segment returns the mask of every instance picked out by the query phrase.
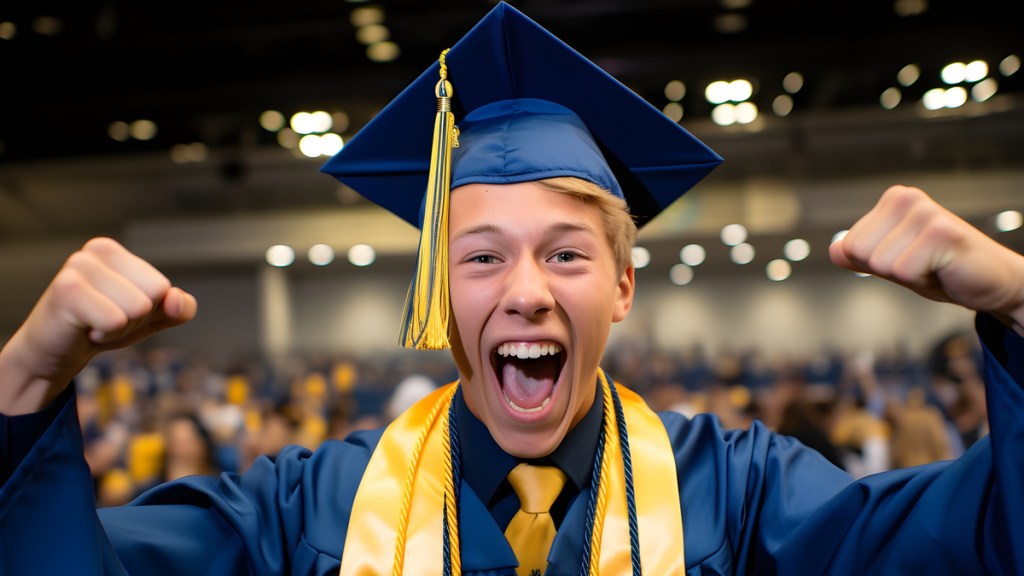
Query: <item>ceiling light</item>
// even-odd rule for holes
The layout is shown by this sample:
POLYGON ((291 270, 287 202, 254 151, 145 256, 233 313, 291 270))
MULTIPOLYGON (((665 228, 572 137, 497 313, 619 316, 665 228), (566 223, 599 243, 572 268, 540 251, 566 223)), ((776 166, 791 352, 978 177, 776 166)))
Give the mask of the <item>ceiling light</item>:
POLYGON ((13 40, 17 33, 17 27, 13 22, 5 21, 0 23, 0 39, 5 40, 13 40))
POLYGON ((904 87, 908 87, 917 82, 920 77, 920 69, 918 65, 914 64, 906 64, 897 74, 897 82, 904 87))
POLYGON ((944 104, 946 108, 957 108, 964 105, 966 103, 968 96, 967 90, 961 86, 956 86, 946 90, 944 96, 944 104))
POLYGON ((743 79, 737 79, 729 83, 729 100, 736 102, 742 102, 747 100, 752 96, 753 88, 752 84, 749 80, 743 79))
POLYGON ((678 102, 686 95, 686 86, 681 80, 672 80, 666 84, 664 91, 665 96, 669 101, 678 102))
POLYGON ((736 122, 740 124, 751 124, 758 116, 758 110, 756 105, 752 102, 746 101, 748 102, 742 102, 736 105, 736 122))
POLYGON ((669 275, 670 281, 674 284, 680 286, 684 286, 692 282, 694 276, 694 272, 692 268, 684 264, 676 264, 670 268, 669 275))
POLYGON ((356 32, 356 40, 362 44, 368 45, 387 40, 390 38, 390 31, 386 26, 379 24, 371 24, 365 26, 359 27, 356 32))
POLYGON ((319 266, 325 266, 333 262, 335 255, 333 248, 326 244, 316 244, 310 247, 307 253, 308 260, 313 264, 319 266))
POLYGON ((302 111, 293 114, 290 120, 290 126, 297 134, 310 134, 315 132, 314 120, 312 116, 309 112, 302 111))
POLYGON ((119 142, 125 142, 129 137, 129 127, 127 123, 123 121, 115 121, 108 125, 107 133, 110 138, 119 142))
POLYGON ((395 60, 400 55, 400 48, 393 42, 385 41, 373 44, 367 47, 366 53, 368 58, 372 61, 377 62, 387 62, 395 60))
POLYGON ((259 125, 266 130, 272 132, 277 132, 285 126, 285 119, 283 114, 276 110, 266 110, 259 115, 259 125))
POLYGON ((777 116, 782 117, 788 116, 792 112, 794 105, 792 97, 787 94, 781 94, 774 99, 772 105, 772 110, 777 116))
POLYGON ((671 120, 678 123, 683 118, 683 107, 677 102, 669 102, 663 109, 663 113, 671 120))
POLYGON ((942 70, 940 74, 942 81, 947 84, 952 85, 959 84, 965 80, 966 70, 966 65, 962 62, 954 62, 946 65, 942 70))
POLYGON ((321 156, 333 156, 342 150, 344 144, 341 136, 335 133, 327 133, 320 136, 321 156))
POLYGON ((1020 69, 1021 65, 1021 60, 1019 56, 1015 55, 1008 55, 999 63, 999 70, 1002 75, 1007 77, 1012 75, 1020 69))
POLYGON ((925 93, 922 98, 922 105, 928 110, 937 110, 945 106, 945 89, 941 88, 933 88, 925 93))
POLYGON ((747 239, 748 234, 746 228, 740 224, 730 224, 723 227, 720 233, 720 237, 723 243, 728 246, 734 246, 743 242, 747 239))
POLYGON ((320 111, 315 111, 310 114, 310 121, 313 133, 321 133, 322 134, 331 130, 333 120, 331 115, 325 111, 319 110, 320 111))
POLYGON ((132 138, 143 141, 150 140, 156 136, 157 130, 157 126, 153 121, 145 119, 140 119, 132 122, 129 126, 129 133, 132 138))
POLYGON ((680 258, 681 262, 689 266, 694 267, 703 263, 706 259, 706 251, 703 246, 696 244, 690 244, 683 247, 680 252, 680 258))
POLYGON ((724 103, 716 106, 712 111, 711 116, 713 121, 720 126, 728 126, 734 124, 736 121, 736 110, 735 105, 728 103, 724 103))
POLYGON ((350 23, 356 27, 360 27, 382 23, 384 20, 384 10, 378 6, 366 6, 353 9, 350 15, 350 23))
POLYGON ((965 80, 968 82, 976 82, 985 78, 988 74, 988 66, 986 62, 982 60, 976 60, 967 64, 965 68, 965 80))
POLYGON ((983 102, 995 95, 998 90, 998 82, 993 78, 986 78, 971 88, 971 98, 978 102, 983 102))
POLYGON ((347 257, 350 263, 356 266, 363 267, 368 266, 374 262, 376 258, 375 250, 370 246, 366 244, 358 244, 351 247, 347 253, 347 257))
POLYGON ((778 282, 786 280, 791 276, 792 268, 789 262, 783 259, 775 259, 766 264, 766 275, 770 280, 778 282))
POLYGON ((902 99, 902 94, 899 88, 891 87, 884 90, 879 99, 881 106, 887 110, 891 110, 898 106, 902 99))
POLYGON ((755 249, 750 243, 741 243, 734 246, 730 249, 730 256, 733 262, 740 265, 744 265, 753 261, 755 257, 755 249))
POLYGON ((1006 232, 1018 229, 1024 224, 1024 214, 1015 210, 1000 212, 995 218, 995 223, 996 227, 999 232, 1006 232))
POLYGON ((797 238, 789 241, 784 245, 784 254, 787 259, 793 261, 801 261, 807 258, 810 253, 810 243, 804 239, 797 238))
POLYGON ((265 254, 265 260, 269 265, 277 267, 286 267, 294 263, 295 257, 294 249, 286 245, 280 244, 269 247, 265 254))
POLYGON ((804 84, 804 79, 802 74, 798 72, 789 72, 783 79, 782 85, 785 91, 790 94, 794 94, 800 91, 804 84))
POLYGON ((647 267, 650 263, 651 259, 651 255, 649 250, 643 247, 637 246, 632 248, 631 255, 632 266, 637 269, 641 269, 647 267))
POLYGON ((710 83, 705 90, 705 97, 707 101, 713 104, 720 104, 728 101, 730 97, 729 83, 725 81, 719 80, 710 83))

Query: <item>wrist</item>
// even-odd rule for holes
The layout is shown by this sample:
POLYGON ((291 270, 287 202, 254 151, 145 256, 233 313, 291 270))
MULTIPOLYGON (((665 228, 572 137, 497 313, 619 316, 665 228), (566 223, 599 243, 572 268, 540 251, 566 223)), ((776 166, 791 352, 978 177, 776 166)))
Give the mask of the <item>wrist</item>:
POLYGON ((31 369, 32 363, 25 361, 21 352, 20 339, 20 331, 16 333, 0 350, 0 413, 11 416, 37 412, 52 403, 68 385, 70 378, 53 379, 44 377, 31 369))

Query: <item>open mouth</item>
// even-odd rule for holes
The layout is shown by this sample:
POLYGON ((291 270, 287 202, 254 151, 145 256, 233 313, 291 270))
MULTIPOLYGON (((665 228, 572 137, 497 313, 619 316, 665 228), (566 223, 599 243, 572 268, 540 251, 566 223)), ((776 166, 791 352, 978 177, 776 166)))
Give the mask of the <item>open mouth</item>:
POLYGON ((493 366, 505 400, 508 405, 513 411, 523 414, 532 414, 542 410, 548 406, 554 393, 565 360, 565 356, 562 345, 554 342, 510 342, 499 345, 492 355, 493 366))

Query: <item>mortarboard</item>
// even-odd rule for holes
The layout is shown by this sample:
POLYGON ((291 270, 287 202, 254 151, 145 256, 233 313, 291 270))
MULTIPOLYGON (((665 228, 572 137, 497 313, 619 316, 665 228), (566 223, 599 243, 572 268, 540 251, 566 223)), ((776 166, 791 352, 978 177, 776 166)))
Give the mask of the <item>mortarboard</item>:
POLYGON ((410 291, 403 345, 418 348, 447 347, 447 187, 473 183, 514 183, 558 176, 575 176, 592 182, 625 199, 638 226, 644 225, 721 163, 723 159, 656 108, 519 11, 502 1, 356 134, 321 170, 422 230, 417 276, 410 291), (427 315, 440 322, 442 335, 424 336, 427 315))

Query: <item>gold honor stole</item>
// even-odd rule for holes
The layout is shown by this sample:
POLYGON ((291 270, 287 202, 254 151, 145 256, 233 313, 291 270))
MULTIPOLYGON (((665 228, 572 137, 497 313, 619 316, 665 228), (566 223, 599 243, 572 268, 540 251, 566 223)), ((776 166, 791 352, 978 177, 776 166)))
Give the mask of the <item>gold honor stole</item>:
MULTIPOLYGON (((362 477, 351 512, 339 576, 402 575, 441 575, 443 568, 445 484, 451 473, 444 422, 458 382, 440 388, 411 407, 387 427, 362 477)), ((637 394, 616 384, 625 417, 632 464, 642 570, 645 574, 669 575, 685 573, 682 524, 675 458, 665 428, 658 417, 637 394)), ((621 575, 631 573, 631 556, 623 461, 617 422, 606 428, 605 450, 609 468, 601 473, 598 507, 605 506, 600 528, 595 527, 591 547, 592 557, 599 557, 599 564, 591 563, 591 574, 621 575)), ((608 385, 602 372, 601 381, 606 404, 605 417, 615 418, 608 385)))

